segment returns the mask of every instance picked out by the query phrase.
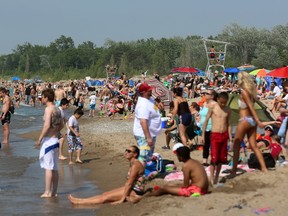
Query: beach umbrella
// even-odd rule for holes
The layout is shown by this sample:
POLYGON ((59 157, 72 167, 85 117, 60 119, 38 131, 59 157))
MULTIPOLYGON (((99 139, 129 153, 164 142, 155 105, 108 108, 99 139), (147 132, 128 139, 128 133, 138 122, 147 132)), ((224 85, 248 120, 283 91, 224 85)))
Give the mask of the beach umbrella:
POLYGON ((180 68, 176 68, 172 69, 172 71, 170 72, 175 73, 196 73, 199 71, 195 68, 191 67, 178 67, 180 68))
POLYGON ((256 76, 256 75, 261 77, 266 76, 268 72, 269 72, 271 71, 263 68, 261 69, 257 69, 250 72, 249 74, 252 75, 256 76))
POLYGON ((288 78, 288 68, 286 65, 285 67, 277 68, 273 70, 266 74, 266 76, 281 78, 288 78))
POLYGON ((238 67, 239 70, 242 71, 251 71, 257 68, 256 66, 249 64, 245 64, 243 65, 238 67))
POLYGON ((226 73, 231 73, 232 74, 240 72, 240 69, 231 67, 229 68, 227 68, 223 71, 226 73))
POLYGON ((153 79, 149 80, 144 81, 151 86, 155 87, 152 91, 152 96, 153 98, 160 97, 165 107, 165 108, 169 108, 169 104, 172 100, 173 102, 173 95, 172 91, 171 91, 161 82, 156 79, 153 79))

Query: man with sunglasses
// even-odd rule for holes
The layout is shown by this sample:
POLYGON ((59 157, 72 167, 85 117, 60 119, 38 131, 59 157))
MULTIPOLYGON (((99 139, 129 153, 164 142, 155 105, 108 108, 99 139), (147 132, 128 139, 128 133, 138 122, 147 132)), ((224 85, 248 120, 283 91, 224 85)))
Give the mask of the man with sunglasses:
POLYGON ((161 131, 161 120, 160 115, 159 108, 152 97, 152 91, 153 87, 148 85, 147 83, 143 83, 138 87, 139 95, 138 100, 135 109, 135 117, 134 121, 133 132, 139 148, 140 152, 139 160, 145 163, 146 162, 151 161, 154 151, 156 141, 156 137, 161 131))

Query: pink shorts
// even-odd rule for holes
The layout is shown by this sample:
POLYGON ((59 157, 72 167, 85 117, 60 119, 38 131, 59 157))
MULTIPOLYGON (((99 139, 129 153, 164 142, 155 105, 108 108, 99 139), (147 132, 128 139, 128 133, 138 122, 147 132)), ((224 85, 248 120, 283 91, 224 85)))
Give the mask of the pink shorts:
POLYGON ((203 190, 197 186, 193 185, 190 186, 186 188, 183 187, 179 189, 178 195, 181 196, 189 197, 190 196, 195 193, 198 193, 202 195, 204 195, 208 192, 205 190, 203 190))

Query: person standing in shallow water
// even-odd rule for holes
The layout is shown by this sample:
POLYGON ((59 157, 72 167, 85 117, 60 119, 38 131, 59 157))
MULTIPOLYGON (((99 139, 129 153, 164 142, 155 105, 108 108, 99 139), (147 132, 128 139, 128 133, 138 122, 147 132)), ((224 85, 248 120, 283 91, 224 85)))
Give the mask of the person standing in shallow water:
POLYGON ((46 198, 50 197, 57 196, 58 181, 59 177, 58 172, 58 158, 59 140, 58 138, 59 132, 63 127, 63 121, 60 110, 55 106, 53 102, 55 97, 54 91, 51 89, 45 89, 42 93, 42 98, 43 102, 46 106, 44 113, 43 120, 44 122, 42 130, 38 140, 36 143, 36 146, 40 146, 42 144, 40 151, 39 159, 41 168, 45 168, 45 192, 40 197, 46 198))
POLYGON ((12 101, 7 91, 4 87, 1 87, 0 90, 0 98, 4 99, 3 100, 3 103, 1 117, 1 121, 3 129, 3 139, 2 143, 8 145, 9 145, 9 140, 10 130, 9 126, 11 118, 11 115, 10 108, 12 104, 12 101))

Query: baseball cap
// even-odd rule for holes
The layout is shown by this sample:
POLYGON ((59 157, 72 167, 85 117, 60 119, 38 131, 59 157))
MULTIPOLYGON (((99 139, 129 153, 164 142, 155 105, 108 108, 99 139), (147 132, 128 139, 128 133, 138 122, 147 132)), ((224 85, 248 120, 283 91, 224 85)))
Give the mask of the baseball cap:
POLYGON ((185 146, 181 143, 176 143, 173 147, 173 153, 177 154, 176 153, 176 150, 179 148, 185 146))
POLYGON ((273 127, 270 125, 268 125, 264 127, 265 131, 267 129, 271 129, 269 130, 273 131, 273 127))
POLYGON ((152 86, 150 86, 146 83, 142 83, 139 87, 139 92, 149 91, 153 89, 155 88, 152 86))

